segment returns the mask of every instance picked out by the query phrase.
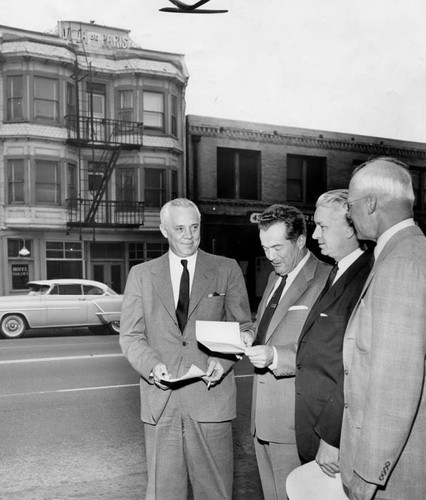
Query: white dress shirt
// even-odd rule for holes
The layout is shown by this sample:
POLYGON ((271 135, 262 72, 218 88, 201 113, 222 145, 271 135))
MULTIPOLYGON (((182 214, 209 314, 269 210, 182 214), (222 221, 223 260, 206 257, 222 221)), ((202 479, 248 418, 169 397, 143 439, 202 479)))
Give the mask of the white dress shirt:
POLYGON ((180 282, 183 270, 183 265, 181 264, 181 260, 188 260, 187 268, 189 273, 190 285, 190 294, 191 292, 195 269, 196 264, 197 252, 189 257, 180 257, 175 254, 169 249, 169 260, 171 277, 173 292, 175 308, 177 307, 178 300, 179 298, 180 282))

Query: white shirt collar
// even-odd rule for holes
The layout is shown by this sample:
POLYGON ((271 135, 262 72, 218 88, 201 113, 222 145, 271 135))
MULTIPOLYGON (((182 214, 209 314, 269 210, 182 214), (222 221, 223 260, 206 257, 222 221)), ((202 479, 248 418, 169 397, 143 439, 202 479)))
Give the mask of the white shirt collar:
POLYGON ((407 227, 414 226, 415 224, 413 218, 408 218, 398 223, 391 227, 387 230, 378 238, 376 246, 374 250, 375 261, 377 259, 388 241, 398 232, 407 227))
POLYGON ((358 248, 353 251, 349 254, 344 257, 337 263, 338 269, 335 279, 333 283, 357 260, 364 252, 361 248, 358 247, 358 248))

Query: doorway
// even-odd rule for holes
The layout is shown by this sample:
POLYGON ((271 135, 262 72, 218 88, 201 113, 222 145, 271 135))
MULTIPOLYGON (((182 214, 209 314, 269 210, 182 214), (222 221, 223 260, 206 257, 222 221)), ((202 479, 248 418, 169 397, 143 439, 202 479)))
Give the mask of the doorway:
POLYGON ((124 275, 124 263, 110 262, 97 262, 92 264, 92 275, 94 280, 102 282, 106 284, 115 291, 120 294, 123 293, 124 285, 123 287, 124 275))

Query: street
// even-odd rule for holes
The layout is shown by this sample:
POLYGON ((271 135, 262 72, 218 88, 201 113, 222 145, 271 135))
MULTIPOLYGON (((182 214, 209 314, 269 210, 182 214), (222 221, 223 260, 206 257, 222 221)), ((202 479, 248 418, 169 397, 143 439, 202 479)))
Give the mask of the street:
MULTIPOLYGON (((143 429, 140 419, 138 377, 121 353, 117 335, 90 335, 87 329, 71 330, 55 330, 54 334, 29 332, 26 338, 13 340, 0 340, 0 459, 1 463, 0 484, 0 498, 7 500, 52 500, 75 499, 138 500, 144 498, 146 483, 146 467, 143 450, 143 429)), ((238 396, 238 416, 234 423, 235 476, 233 498, 237 500, 262 498, 254 451, 249 429, 252 376, 249 363, 244 359, 236 365, 238 396)))

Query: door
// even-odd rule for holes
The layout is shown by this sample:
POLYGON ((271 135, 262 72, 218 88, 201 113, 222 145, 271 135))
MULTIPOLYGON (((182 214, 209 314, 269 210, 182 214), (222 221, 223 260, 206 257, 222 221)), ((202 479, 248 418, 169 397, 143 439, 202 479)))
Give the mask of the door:
POLYGON ((92 264, 92 275, 94 280, 99 281, 106 284, 111 288, 118 293, 123 293, 124 269, 124 263, 108 262, 97 262, 92 264))
POLYGON ((93 124, 90 119, 89 135, 90 139, 103 142, 107 140, 106 135, 105 119, 106 117, 106 90, 105 85, 92 83, 92 84, 88 86, 87 95, 88 108, 89 112, 89 117, 93 119, 93 124))

